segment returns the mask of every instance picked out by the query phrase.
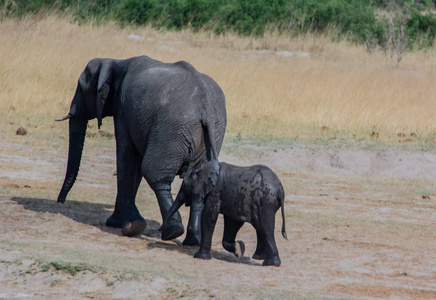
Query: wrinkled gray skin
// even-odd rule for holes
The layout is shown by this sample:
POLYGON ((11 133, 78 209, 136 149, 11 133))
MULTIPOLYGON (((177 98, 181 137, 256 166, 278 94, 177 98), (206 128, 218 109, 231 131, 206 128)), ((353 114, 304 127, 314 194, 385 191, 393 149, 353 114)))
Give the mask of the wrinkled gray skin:
MULTIPOLYGON (((208 76, 199 72, 187 62, 163 63, 145 56, 141 56, 124 60, 106 59, 94 59, 90 61, 80 76, 69 114, 57 121, 69 119, 69 149, 67 170, 64 182, 57 201, 64 202, 78 174, 88 120, 97 118, 100 129, 102 117, 113 116, 116 140, 117 172, 117 194, 114 212, 107 220, 106 225, 121 228, 124 235, 131 236, 139 234, 145 229, 146 223, 135 205, 135 197, 143 176, 156 194, 163 219, 172 204, 171 185, 176 175, 182 176, 195 165, 217 157, 221 147, 226 126, 225 96, 219 86, 208 76)), ((199 220, 202 208, 201 204, 192 206, 185 245, 198 245, 200 237, 199 220)), ((167 240, 181 235, 184 231, 180 215, 176 214, 168 223, 162 233, 162 239, 167 240)))
POLYGON ((189 171, 184 178, 179 192, 174 203, 170 209, 164 221, 163 229, 166 225, 166 221, 185 203, 188 206, 199 202, 204 204, 201 220, 201 245, 194 258, 211 259, 210 253, 213 233, 219 212, 224 215, 224 232, 222 244, 225 249, 239 257, 243 255, 245 248, 243 241, 235 241, 237 233, 245 222, 251 223, 256 230, 257 238, 257 248, 252 258, 263 260, 263 265, 280 266, 281 262, 274 238, 275 216, 277 210, 281 207, 282 217, 282 235, 286 239, 284 208, 284 192, 281 182, 275 173, 267 167, 262 165, 256 165, 248 167, 240 167, 224 163, 219 163, 215 160, 211 160, 189 171))

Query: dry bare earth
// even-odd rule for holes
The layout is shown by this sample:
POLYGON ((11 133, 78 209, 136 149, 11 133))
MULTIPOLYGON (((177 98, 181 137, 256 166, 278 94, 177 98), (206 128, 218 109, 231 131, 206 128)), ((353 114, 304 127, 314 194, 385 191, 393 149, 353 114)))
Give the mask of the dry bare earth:
MULTIPOLYGON (((230 36, 213 37, 186 32, 162 34, 145 28, 132 31, 141 38, 137 41, 128 40, 129 31, 110 26, 100 27, 82 26, 53 17, 40 19, 8 20, 0 24, 0 219, 0 298, 12 299, 31 298, 35 299, 198 298, 214 297, 219 299, 364 298, 436 299, 436 221, 435 84, 435 51, 406 55, 399 68, 391 68, 382 54, 368 55, 365 50, 315 39, 296 42, 267 36, 260 40, 241 39, 230 36), (114 140, 94 133, 87 140, 79 178, 65 205, 56 204, 56 198, 65 172, 67 149, 67 123, 51 123, 52 118, 64 115, 68 109, 78 75, 89 60, 95 57, 125 58, 143 54, 164 61, 186 60, 218 81, 226 94, 229 123, 227 136, 274 136, 287 140, 298 135, 304 141, 318 138, 340 140, 339 145, 293 144, 288 145, 248 143, 227 139, 220 160, 241 164, 266 163, 278 172, 286 191, 286 214, 289 242, 276 233, 282 264, 280 268, 261 267, 259 262, 249 259, 255 248, 255 234, 251 226, 245 224, 238 237, 246 242, 246 256, 238 260, 221 248, 222 221, 216 226, 212 261, 194 260, 196 248, 182 247, 179 241, 161 242, 158 231, 161 220, 155 197, 144 182, 136 200, 148 224, 146 231, 138 238, 121 237, 120 230, 103 225, 113 209, 116 190, 114 140), (410 140, 410 148, 427 150, 410 152, 393 148, 371 151, 343 144, 346 139, 367 141, 375 130, 381 141, 399 147, 399 132, 407 133, 400 141, 410 140), (15 136, 17 126, 26 126, 28 133, 24 136, 15 136), (322 126, 328 126, 330 130, 320 133, 322 126), (294 52, 294 57, 282 56, 294 52)), ((177 181, 172 189, 175 194, 181 181, 177 181)), ((186 224, 187 208, 182 213, 186 224)), ((113 128, 104 124, 105 131, 113 128)))
MULTIPOLYGON (((119 229, 108 228, 103 224, 113 209, 116 190, 114 140, 106 137, 88 138, 78 180, 64 205, 57 204, 56 199, 65 171, 67 139, 41 146, 30 134, 18 137, 4 132, 13 132, 13 125, 1 125, 3 139, 0 143, 0 299, 115 299, 120 298, 151 299, 203 299, 208 297, 220 299, 358 298, 436 299, 436 156, 434 152, 379 151, 359 150, 303 145, 268 147, 226 140, 221 160, 240 164, 267 163, 278 172, 286 191, 285 209, 289 242, 280 236, 281 218, 277 217, 276 237, 282 261, 282 267, 262 267, 259 262, 250 259, 255 247, 255 233, 250 225, 245 225, 238 236, 247 246, 245 257, 239 259, 224 251, 220 244, 223 226, 221 218, 214 234, 212 261, 194 260, 195 247, 182 247, 179 240, 164 242, 159 239, 160 214, 153 194, 144 181, 137 198, 137 203, 149 225, 141 236, 130 238, 122 236, 119 229), (359 157, 362 163, 353 162, 352 157, 359 157)), ((179 179, 172 188, 175 195, 180 183, 179 179)), ((186 223, 187 208, 181 213, 186 223)))

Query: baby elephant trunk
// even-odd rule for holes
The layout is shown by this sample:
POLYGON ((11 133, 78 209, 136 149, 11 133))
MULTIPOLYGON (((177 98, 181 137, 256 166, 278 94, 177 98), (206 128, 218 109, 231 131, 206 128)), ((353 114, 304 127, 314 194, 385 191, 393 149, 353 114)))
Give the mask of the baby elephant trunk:
POLYGON ((184 193, 179 192, 174 202, 167 212, 163 220, 163 224, 162 225, 159 229, 159 231, 163 231, 163 229, 171 218, 180 208, 185 202, 185 198, 183 194, 184 193))

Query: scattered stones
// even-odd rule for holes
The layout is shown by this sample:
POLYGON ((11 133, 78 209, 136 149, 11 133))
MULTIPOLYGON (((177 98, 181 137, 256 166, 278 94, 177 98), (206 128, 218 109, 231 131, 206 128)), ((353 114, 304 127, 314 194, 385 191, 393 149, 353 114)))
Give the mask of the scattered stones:
POLYGON ((114 137, 115 135, 114 133, 106 132, 108 131, 99 130, 99 132, 98 132, 101 137, 114 137))
POLYGON ((414 140, 410 138, 406 138, 408 139, 401 139, 400 138, 399 143, 407 143, 414 142, 414 140))
POLYGON ((86 137, 95 137, 98 135, 94 132, 86 131, 86 137))
POLYGON ((86 137, 91 137, 91 138, 99 136, 102 137, 107 137, 112 138, 116 135, 113 133, 101 130, 99 130, 98 133, 90 131, 86 131, 86 137))
POLYGON ((136 42, 140 42, 140 41, 144 40, 144 38, 140 36, 134 34, 130 34, 128 37, 129 40, 132 40, 136 42))
POLYGON ((19 127, 16 131, 16 135, 21 135, 23 136, 27 134, 27 130, 23 127, 19 127))

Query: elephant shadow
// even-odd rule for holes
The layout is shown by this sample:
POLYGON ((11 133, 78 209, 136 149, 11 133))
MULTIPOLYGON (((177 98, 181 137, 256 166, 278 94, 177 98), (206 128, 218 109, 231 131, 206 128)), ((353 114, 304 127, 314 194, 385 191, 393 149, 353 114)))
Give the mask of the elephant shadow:
MULTIPOLYGON (((148 249, 163 249, 173 251, 175 251, 191 256, 194 260, 193 255, 198 251, 198 246, 182 246, 182 242, 177 239, 170 241, 157 241, 148 244, 148 249)), ((227 252, 228 251, 211 250, 212 259, 215 259, 231 263, 252 265, 257 266, 261 266, 261 263, 257 262, 253 260, 247 256, 244 256, 240 258, 236 257, 233 253, 227 252)))
MULTIPOLYGON (((25 209, 37 212, 43 212, 53 214, 60 214, 82 224, 90 225, 96 227, 104 232, 111 233, 116 235, 123 236, 120 228, 109 227, 105 225, 107 219, 112 213, 115 205, 97 203, 83 202, 85 201, 69 200, 63 204, 58 203, 54 200, 28 197, 12 197, 11 200, 24 207, 25 209)), ((160 223, 154 220, 146 220, 147 224, 147 228, 143 233, 151 237, 160 237, 158 230, 153 228, 159 228, 160 223)))
MULTIPOLYGON (((106 219, 110 216, 114 209, 114 205, 71 200, 62 204, 58 203, 54 200, 28 197, 12 197, 11 200, 24 207, 24 209, 36 212, 41 212, 53 214, 60 214, 77 222, 95 227, 104 232, 122 236, 121 228, 109 227, 105 225, 106 219)), ((191 246, 182 246, 182 242, 177 239, 170 241, 160 241, 160 235, 159 228, 161 224, 154 220, 146 219, 147 226, 142 234, 134 237, 148 241, 148 249, 164 249, 172 251, 176 251, 188 255, 193 256, 199 247, 191 246)), ((238 258, 233 254, 225 251, 211 250, 212 258, 219 260, 234 263, 241 263, 251 265, 260 265, 246 256, 238 258)))

